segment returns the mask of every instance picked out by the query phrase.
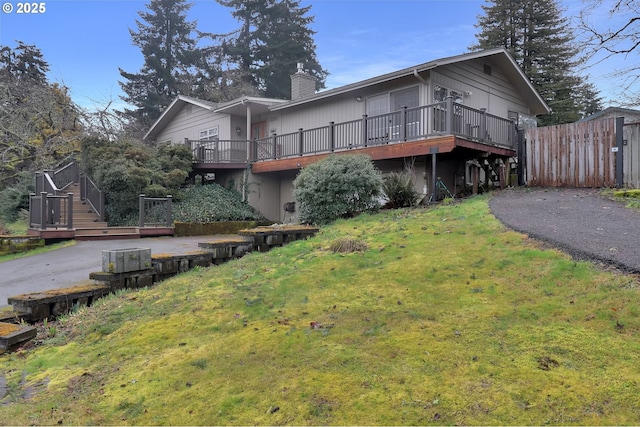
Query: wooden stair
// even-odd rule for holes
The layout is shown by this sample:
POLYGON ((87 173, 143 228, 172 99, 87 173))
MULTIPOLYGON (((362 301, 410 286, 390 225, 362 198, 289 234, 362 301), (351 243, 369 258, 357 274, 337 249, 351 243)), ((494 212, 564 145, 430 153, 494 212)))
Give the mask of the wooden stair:
POLYGON ((93 211, 88 203, 81 200, 80 195, 80 187, 78 183, 74 183, 65 190, 67 193, 73 193, 73 214, 74 240, 96 240, 119 239, 132 239, 139 238, 140 234, 137 227, 109 227, 106 222, 99 221, 99 216, 93 211))

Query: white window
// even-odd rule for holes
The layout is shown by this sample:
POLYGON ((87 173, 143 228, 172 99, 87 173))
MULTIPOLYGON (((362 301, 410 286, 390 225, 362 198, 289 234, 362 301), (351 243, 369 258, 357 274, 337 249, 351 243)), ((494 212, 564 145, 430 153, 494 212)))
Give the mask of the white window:
POLYGON ((209 129, 200 131, 199 134, 199 139, 202 140, 213 140, 218 139, 218 127, 214 127, 209 129))
POLYGON ((447 98, 449 96, 453 97, 454 102, 462 104, 463 102, 463 93, 453 90, 447 88, 439 85, 434 85, 434 102, 444 102, 447 98))

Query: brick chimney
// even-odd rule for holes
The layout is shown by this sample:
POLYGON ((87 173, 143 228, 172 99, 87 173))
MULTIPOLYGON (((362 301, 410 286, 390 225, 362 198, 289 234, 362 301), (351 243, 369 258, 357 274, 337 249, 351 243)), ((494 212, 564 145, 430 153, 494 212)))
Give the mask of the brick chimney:
POLYGON ((305 72, 303 68, 304 65, 301 63, 297 63, 297 72, 291 76, 291 99, 294 100, 311 96, 315 94, 316 78, 305 72))

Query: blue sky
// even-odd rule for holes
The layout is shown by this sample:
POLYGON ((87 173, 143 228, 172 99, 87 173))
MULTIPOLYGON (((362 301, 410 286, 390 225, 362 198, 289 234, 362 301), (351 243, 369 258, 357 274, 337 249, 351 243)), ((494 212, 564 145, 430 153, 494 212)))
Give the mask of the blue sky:
MULTIPOLYGON (((327 87, 332 88, 435 59, 464 53, 475 40, 477 16, 482 13, 483 0, 302 0, 301 6, 312 5, 310 14, 316 17, 311 27, 315 32, 316 52, 320 63, 330 74, 327 80, 327 87)), ((39 47, 51 69, 49 76, 51 80, 61 82, 70 88, 73 100, 81 106, 90 109, 112 103, 112 107, 120 109, 125 106, 120 99, 119 67, 129 72, 137 72, 144 61, 139 49, 131 44, 129 29, 136 28, 137 11, 145 10, 148 1, 128 0, 44 0, 45 12, 38 14, 17 14, 18 0, 0 0, 4 12, 0 13, 0 45, 15 46, 15 39, 39 47), (5 13, 6 3, 12 4, 12 13, 5 13)), ((194 2, 187 18, 197 21, 199 31, 222 33, 235 29, 238 25, 231 15, 230 10, 219 5, 213 0, 199 0, 194 2)), ((607 100, 615 98, 619 84, 609 75, 614 65, 610 60, 588 70, 592 81, 607 100)), ((566 10, 567 15, 575 15, 582 6, 581 0, 562 0, 561 4, 566 10)))

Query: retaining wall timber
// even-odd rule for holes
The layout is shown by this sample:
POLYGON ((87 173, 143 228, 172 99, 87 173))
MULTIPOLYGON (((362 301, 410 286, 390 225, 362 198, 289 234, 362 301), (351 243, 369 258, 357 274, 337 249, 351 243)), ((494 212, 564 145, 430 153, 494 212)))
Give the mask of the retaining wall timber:
MULTIPOLYGON (((7 299, 14 310, 16 318, 21 318, 31 322, 54 318, 79 306, 89 306, 97 299, 121 289, 133 289, 150 286, 157 282, 197 267, 207 267, 220 264, 241 257, 254 250, 264 251, 296 240, 308 238, 317 232, 318 228, 311 227, 277 226, 240 230, 240 236, 231 236, 222 240, 206 241, 197 244, 201 251, 189 254, 172 255, 162 254, 151 256, 151 268, 145 268, 135 271, 114 272, 107 263, 104 269, 112 271, 93 272, 89 275, 94 284, 20 295, 7 299)), ((0 334, 0 351, 2 351, 2 338, 0 334)), ((30 331, 29 333, 22 336, 32 336, 30 331)))
POLYGON ((20 236, 0 235, 0 255, 4 255, 23 252, 40 247, 45 246, 45 241, 39 237, 29 236, 20 236))

